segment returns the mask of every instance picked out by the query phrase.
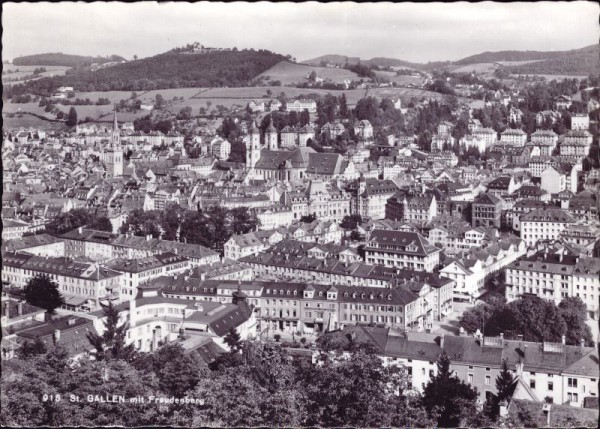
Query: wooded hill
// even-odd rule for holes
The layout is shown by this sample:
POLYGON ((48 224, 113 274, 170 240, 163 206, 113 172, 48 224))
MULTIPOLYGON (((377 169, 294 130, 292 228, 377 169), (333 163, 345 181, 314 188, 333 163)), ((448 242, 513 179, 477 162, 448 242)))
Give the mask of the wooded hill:
POLYGON ((73 86, 76 91, 134 91, 186 87, 239 87, 248 86, 255 77, 286 58, 266 50, 232 50, 198 54, 169 52, 150 57, 124 63, 95 71, 71 69, 63 76, 45 78, 4 89, 5 97, 27 93, 49 96, 60 86, 73 86))

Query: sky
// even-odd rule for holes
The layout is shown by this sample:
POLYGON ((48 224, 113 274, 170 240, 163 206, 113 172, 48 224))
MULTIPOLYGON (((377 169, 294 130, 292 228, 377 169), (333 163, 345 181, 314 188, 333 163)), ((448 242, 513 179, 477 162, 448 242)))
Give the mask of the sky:
POLYGON ((578 1, 574 2, 502 3, 395 3, 256 3, 193 3, 149 2, 129 3, 109 2, 85 3, 3 3, 2 60, 10 60, 18 56, 49 52, 96 56, 116 54, 127 58, 152 56, 197 41, 206 46, 266 49, 285 55, 289 54, 301 61, 327 54, 337 54, 362 58, 387 57, 416 62, 455 60, 486 51, 513 50, 537 50, 546 51, 576 49, 596 43, 600 40, 600 6, 595 2, 578 1))

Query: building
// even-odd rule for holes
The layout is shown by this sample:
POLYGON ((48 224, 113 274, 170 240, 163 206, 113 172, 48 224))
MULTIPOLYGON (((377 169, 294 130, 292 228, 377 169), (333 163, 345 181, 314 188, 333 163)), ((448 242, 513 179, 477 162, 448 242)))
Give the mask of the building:
POLYGON ((502 198, 512 194, 519 188, 516 183, 513 176, 504 176, 504 175, 495 178, 488 183, 487 188, 487 192, 497 197, 502 198))
POLYGON ((391 180, 387 180, 367 179, 361 176, 356 193, 352 199, 352 213, 361 215, 363 218, 376 219, 384 219, 387 201, 391 197, 399 190, 398 186, 391 180))
POLYGON ((371 232, 369 240, 365 249, 365 261, 370 264, 374 264, 387 267, 402 268, 412 269, 411 270, 432 272, 437 267, 441 250, 429 243, 428 240, 418 233, 405 231, 375 230, 371 232))
POLYGON ((97 263, 81 262, 62 257, 42 257, 28 254, 8 253, 3 254, 2 281, 23 289, 29 280, 37 276, 47 276, 58 284, 61 293, 65 299, 64 309, 86 312, 100 307, 100 301, 109 301, 119 302, 123 300, 120 291, 120 286, 123 281, 123 274, 102 266, 97 263))
POLYGON ((287 102, 286 107, 286 112, 290 112, 294 111, 299 112, 306 110, 310 113, 316 113, 316 103, 314 100, 300 99, 295 100, 287 102))
MULTIPOLYGON (((223 339, 231 329, 236 330, 242 339, 247 339, 256 335, 256 323, 253 312, 247 302, 244 294, 236 294, 232 305, 213 302, 200 302, 195 300, 171 298, 164 296, 154 284, 141 288, 137 298, 117 307, 121 323, 127 323, 128 327, 126 344, 132 344, 139 352, 153 352, 165 343, 180 342, 185 350, 194 349, 208 338, 224 350, 230 349, 223 339)), ((105 317, 101 310, 92 314, 94 326, 101 336, 106 329, 105 317)))
POLYGON ((549 208, 547 209, 535 209, 521 216, 520 220, 521 226, 521 237, 528 246, 533 246, 541 240, 556 240, 564 229, 575 222, 573 216, 564 210, 555 208, 549 208))
POLYGON ((490 128, 479 128, 472 131, 473 136, 477 138, 485 141, 486 147, 489 147, 496 143, 498 140, 497 132, 490 128))
POLYGON ((214 157, 220 160, 227 160, 231 152, 231 143, 227 140, 217 137, 210 143, 210 147, 211 153, 214 157))
MULTIPOLYGON (((432 221, 432 219, 438 215, 437 199, 432 194, 427 196, 417 197, 405 197, 403 201, 403 220, 406 222, 412 222, 424 224, 432 221)), ((387 204, 386 209, 387 211, 387 204)))
POLYGON ((166 252, 142 258, 132 259, 115 259, 110 261, 105 264, 106 268, 125 274, 121 286, 121 301, 123 301, 135 299, 139 286, 146 283, 155 278, 165 275, 176 276, 188 271, 191 266, 188 259, 171 252, 166 252))
POLYGON ((571 105, 572 104, 572 100, 570 96, 562 95, 560 95, 554 99, 554 105, 555 109, 560 110, 564 110, 568 109, 571 105))
POLYGON ((475 198, 472 204, 472 226, 477 228, 478 226, 501 228, 502 208, 502 199, 490 193, 484 193, 475 198))
POLYGON ((385 365, 396 365, 406 368, 413 389, 419 392, 437 373, 436 361, 443 352, 450 358, 450 370, 462 381, 478 389, 478 403, 482 404, 492 395, 497 395, 495 381, 502 370, 503 362, 506 361, 518 384, 517 391, 524 385, 527 391, 538 404, 567 404, 574 407, 584 407, 584 398, 598 398, 597 381, 598 377, 597 352, 596 348, 560 343, 539 343, 505 339, 503 334, 499 337, 438 335, 412 332, 403 333, 393 328, 361 325, 347 327, 342 331, 324 334, 335 338, 336 343, 355 342, 371 344, 385 365))
POLYGON ((509 264, 506 271, 506 300, 511 301, 525 295, 534 295, 551 301, 558 305, 565 297, 579 297, 586 306, 590 317, 598 320, 598 303, 600 299, 600 258, 579 257, 565 252, 554 253, 544 250, 509 264))
POLYGON ((575 113, 571 115, 571 130, 589 130, 590 120, 588 113, 580 114, 575 113))
POLYGON ((527 133, 520 129, 507 129, 501 133, 500 139, 501 143, 508 144, 514 146, 524 146, 527 141, 527 133))
POLYGON ((557 194, 563 191, 567 190, 573 193, 576 193, 578 188, 578 172, 581 170, 576 165, 563 164, 554 166, 550 165, 542 172, 541 179, 541 189, 542 189, 551 194, 557 194))
POLYGON ((368 120, 360 120, 354 127, 354 131, 357 138, 361 141, 368 141, 372 140, 374 136, 373 131, 373 127, 368 120))

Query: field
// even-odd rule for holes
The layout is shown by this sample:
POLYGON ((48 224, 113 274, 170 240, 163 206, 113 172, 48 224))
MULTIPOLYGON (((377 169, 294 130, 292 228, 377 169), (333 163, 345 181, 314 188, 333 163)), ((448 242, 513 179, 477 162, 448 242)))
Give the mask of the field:
POLYGON ((422 85, 425 80, 421 77, 415 77, 408 75, 398 75, 394 72, 388 71, 376 71, 375 73, 377 77, 388 79, 390 82, 394 82, 401 85, 406 85, 411 84, 418 85, 422 85))
MULTIPOLYGON (((206 108, 210 105, 210 110, 222 105, 229 109, 236 105, 243 110, 251 100, 267 97, 267 90, 271 90, 271 97, 276 97, 282 92, 290 99, 311 94, 340 96, 345 93, 349 107, 355 106, 358 101, 366 96, 373 96, 380 99, 385 98, 401 98, 403 105, 407 105, 411 98, 422 99, 443 99, 443 94, 410 88, 385 88, 342 90, 307 89, 280 86, 270 87, 210 88, 184 88, 156 90, 136 94, 143 103, 153 103, 157 94, 161 94, 167 103, 166 110, 176 115, 183 107, 191 106, 193 115, 199 114, 199 108, 206 108), (183 100, 178 99, 183 96, 183 100), (177 97, 176 101, 172 100, 177 97)), ((108 98, 112 103, 108 105, 86 105, 74 106, 80 119, 88 117, 98 121, 110 121, 113 110, 113 103, 118 103, 121 99, 129 100, 132 92, 124 91, 111 91, 109 92, 86 92, 76 93, 76 98, 89 99, 95 101, 99 98, 108 98)), ((30 112, 51 119, 56 119, 36 103, 17 104, 13 103, 4 103, 3 108, 3 117, 8 113, 23 113, 30 112)), ((9 127, 30 126, 20 124, 21 119, 25 123, 29 123, 33 117, 36 121, 45 122, 29 115, 23 115, 20 119, 14 117, 4 126, 9 127)), ((141 110, 135 113, 121 112, 118 117, 122 121, 130 121, 149 114, 147 110, 141 110)), ((67 113, 72 106, 56 104, 60 110, 67 113)), ((458 98, 463 102, 471 103, 470 99, 458 98)))
MULTIPOLYGON (((41 66, 16 66, 12 64, 3 63, 3 71, 14 71, 14 73, 7 74, 3 74, 2 77, 4 79, 10 79, 17 78, 21 79, 26 76, 33 74, 33 70, 41 66)), ((51 76, 64 75, 66 71, 70 67, 56 66, 44 66, 47 71, 40 74, 39 77, 47 77, 51 76)), ((15 82, 7 82, 3 84, 8 85, 24 82, 20 80, 15 82)))
POLYGON ((455 68, 451 68, 450 72, 457 73, 469 73, 473 72, 483 74, 493 73, 495 69, 495 63, 478 63, 474 64, 462 65, 455 68))
POLYGON ((29 114, 17 114, 12 117, 3 114, 3 128, 9 129, 10 128, 34 128, 49 131, 55 131, 59 132, 65 130, 66 126, 61 122, 54 122, 46 121, 29 114))
POLYGON ((322 67, 300 64, 296 64, 282 61, 258 76, 273 80, 279 80, 283 85, 295 83, 305 82, 308 75, 313 71, 317 72, 317 76, 325 80, 330 80, 336 83, 343 83, 344 80, 359 80, 358 75, 348 70, 341 68, 332 68, 322 67))

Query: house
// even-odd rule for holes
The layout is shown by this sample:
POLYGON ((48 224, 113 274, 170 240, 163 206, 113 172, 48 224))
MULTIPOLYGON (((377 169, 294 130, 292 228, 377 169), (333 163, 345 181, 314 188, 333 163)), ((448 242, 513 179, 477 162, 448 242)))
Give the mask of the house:
POLYGON ((560 110, 564 110, 568 109, 571 105, 572 104, 572 100, 570 96, 562 95, 560 95, 554 99, 554 105, 555 109, 560 110))
POLYGON ((248 109, 253 113, 260 112, 264 112, 266 109, 265 102, 261 100, 251 100, 248 105, 248 109))
POLYGON ((550 165, 542 172, 541 179, 541 188, 551 194, 557 194, 563 191, 567 190, 573 193, 577 193, 578 183, 578 171, 581 170, 574 165, 564 164, 554 166, 550 165))
POLYGON ((370 122, 366 119, 358 122, 354 127, 354 131, 357 138, 361 141, 368 141, 373 139, 373 128, 370 122))
POLYGON ((504 197, 513 194, 518 188, 513 176, 499 176, 488 183, 487 188, 487 192, 492 194, 497 197, 504 197))

